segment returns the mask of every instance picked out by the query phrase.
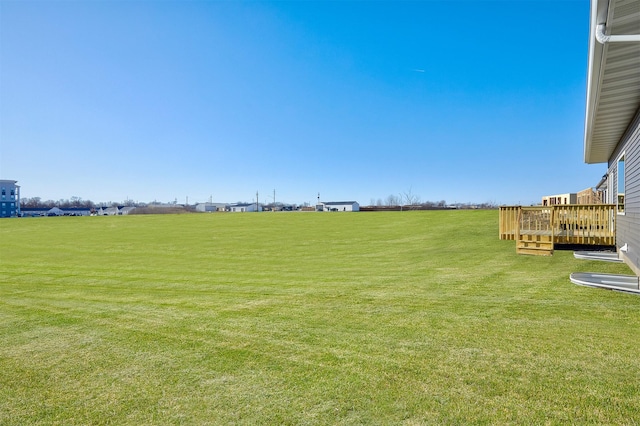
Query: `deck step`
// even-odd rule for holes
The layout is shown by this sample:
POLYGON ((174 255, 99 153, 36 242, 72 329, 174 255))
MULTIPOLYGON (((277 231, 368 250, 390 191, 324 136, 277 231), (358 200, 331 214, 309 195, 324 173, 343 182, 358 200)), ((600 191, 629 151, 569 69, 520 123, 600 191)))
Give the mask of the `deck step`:
POLYGON ((553 255, 554 249, 554 245, 553 238, 549 235, 520 235, 516 245, 516 252, 519 254, 523 254, 543 256, 549 256, 553 255))

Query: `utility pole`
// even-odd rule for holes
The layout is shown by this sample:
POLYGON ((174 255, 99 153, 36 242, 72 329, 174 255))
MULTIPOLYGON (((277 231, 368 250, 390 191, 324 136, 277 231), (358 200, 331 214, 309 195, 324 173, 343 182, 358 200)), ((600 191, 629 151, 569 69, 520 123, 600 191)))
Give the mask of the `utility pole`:
POLYGON ((258 191, 256 191, 256 212, 260 211, 259 210, 259 204, 258 195, 258 191))

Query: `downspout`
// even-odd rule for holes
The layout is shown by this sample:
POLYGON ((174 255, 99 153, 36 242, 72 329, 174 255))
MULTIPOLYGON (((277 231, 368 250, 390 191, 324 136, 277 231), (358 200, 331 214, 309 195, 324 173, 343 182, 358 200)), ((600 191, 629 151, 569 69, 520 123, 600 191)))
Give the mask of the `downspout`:
POLYGON ((628 35, 605 35, 606 29, 605 24, 599 24, 596 28, 596 40, 602 44, 605 44, 611 42, 640 42, 640 34, 628 35))

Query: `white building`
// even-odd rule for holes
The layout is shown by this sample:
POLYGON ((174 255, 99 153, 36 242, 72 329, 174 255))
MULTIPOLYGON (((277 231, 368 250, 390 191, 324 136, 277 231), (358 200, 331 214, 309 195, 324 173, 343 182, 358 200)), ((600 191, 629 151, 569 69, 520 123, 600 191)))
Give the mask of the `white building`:
POLYGON ((118 207, 102 207, 97 210, 97 215, 99 216, 103 216, 119 215, 120 211, 118 207))
POLYGON ((346 211, 350 212, 354 211, 355 212, 359 211, 359 204, 355 201, 339 201, 337 202, 320 202, 316 207, 317 211, 346 211))
POLYGON ((126 206, 121 208, 118 214, 123 215, 127 215, 134 211, 136 208, 137 207, 130 206, 126 206))
POLYGON ((233 204, 228 206, 228 211, 233 212, 251 212, 262 211, 262 206, 256 206, 256 203, 241 203, 237 204, 233 204))
POLYGON ((224 203, 219 203, 207 202, 205 203, 200 203, 196 205, 196 211, 201 212, 209 212, 226 211, 228 206, 228 204, 224 203))

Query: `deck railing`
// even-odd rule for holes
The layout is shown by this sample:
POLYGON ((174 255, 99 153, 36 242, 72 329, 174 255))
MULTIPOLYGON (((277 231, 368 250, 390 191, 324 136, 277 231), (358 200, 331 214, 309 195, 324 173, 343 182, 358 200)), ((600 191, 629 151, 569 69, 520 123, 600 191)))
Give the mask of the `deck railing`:
POLYGON ((516 240, 522 235, 551 235, 555 244, 563 244, 610 245, 615 245, 616 217, 616 206, 612 204, 596 204, 592 205, 563 205, 528 207, 512 206, 500 206, 499 231, 499 238, 505 240, 516 240))
POLYGON ((552 231, 554 230, 553 219, 554 210, 547 207, 543 208, 535 207, 521 207, 519 214, 518 223, 517 235, 527 234, 552 235, 552 231))
POLYGON ((616 206, 613 204, 603 204, 601 205, 563 205, 554 207, 554 237, 555 243, 562 244, 614 245, 615 245, 616 223, 616 206))
POLYGON ((501 206, 499 210, 499 236, 501 240, 515 240, 516 234, 517 234, 519 213, 521 208, 520 206, 501 206))

